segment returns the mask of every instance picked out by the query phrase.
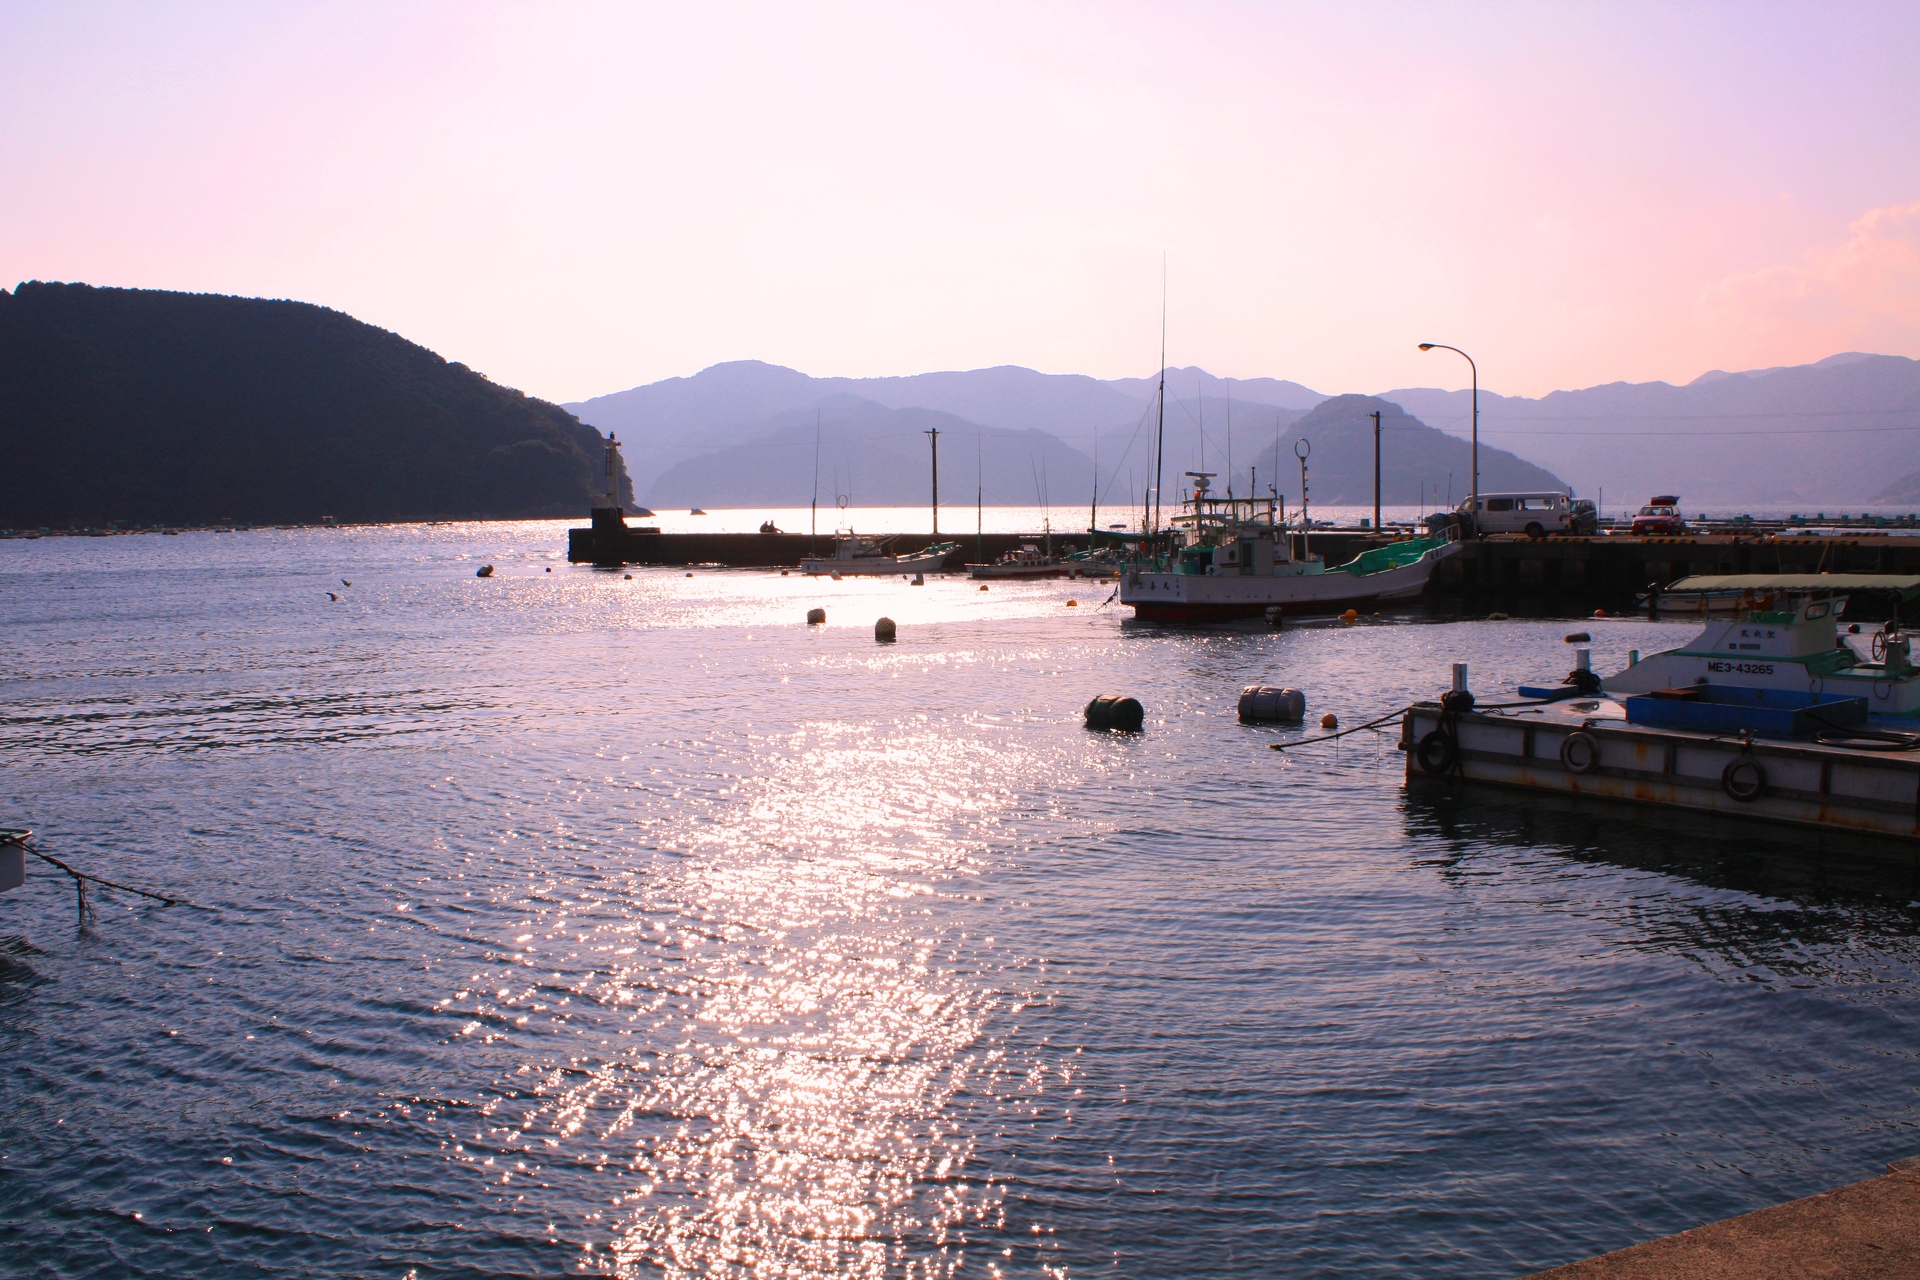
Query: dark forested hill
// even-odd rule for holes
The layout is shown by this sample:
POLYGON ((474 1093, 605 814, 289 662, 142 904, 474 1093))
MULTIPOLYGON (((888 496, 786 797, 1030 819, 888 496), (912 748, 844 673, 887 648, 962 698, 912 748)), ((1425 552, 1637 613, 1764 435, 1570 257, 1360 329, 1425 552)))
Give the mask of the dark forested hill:
POLYGON ((600 435, 557 406, 526 396, 388 332, 319 306, 295 302, 32 282, 0 295, 0 527, 74 524, 341 521, 584 515, 605 480, 600 435))

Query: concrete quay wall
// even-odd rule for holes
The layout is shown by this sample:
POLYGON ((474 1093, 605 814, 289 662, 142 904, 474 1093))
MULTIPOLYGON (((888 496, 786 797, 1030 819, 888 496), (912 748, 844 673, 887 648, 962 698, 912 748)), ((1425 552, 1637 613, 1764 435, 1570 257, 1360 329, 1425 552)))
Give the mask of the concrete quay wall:
MULTIPOLYGON (((1427 601, 1437 610, 1500 610, 1517 613, 1622 612, 1635 608, 1635 595, 1690 575, 1741 573, 1895 573, 1920 575, 1920 537, 1862 531, 1833 537, 1775 536, 1768 534, 1702 534, 1665 538, 1609 534, 1538 539, 1505 534, 1473 540, 1438 566, 1427 601)), ((809 554, 831 554, 832 540, 800 534, 625 534, 616 548, 601 548, 592 529, 570 530, 569 559, 580 563, 673 565, 710 564, 738 567, 794 567, 809 554)), ((959 545, 945 566, 954 572, 979 559, 992 560, 1024 544, 1041 542, 1042 534, 952 535, 959 545)), ((1336 565, 1384 541, 1379 535, 1360 530, 1331 530, 1310 535, 1311 551, 1336 565)), ((904 555, 933 543, 930 535, 896 535, 887 548, 904 555)), ((1055 550, 1086 545, 1085 533, 1055 535, 1055 550)))

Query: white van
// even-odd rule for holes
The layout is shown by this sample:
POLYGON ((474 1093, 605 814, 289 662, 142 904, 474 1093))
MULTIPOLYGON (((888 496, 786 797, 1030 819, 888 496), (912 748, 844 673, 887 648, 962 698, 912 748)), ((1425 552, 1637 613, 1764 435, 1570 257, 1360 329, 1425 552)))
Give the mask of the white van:
POLYGON ((1462 502, 1457 510, 1462 522, 1483 534, 1518 532, 1534 537, 1573 532, 1576 522, 1572 501, 1566 493, 1541 491, 1517 493, 1483 493, 1478 497, 1479 509, 1475 511, 1473 498, 1462 502))

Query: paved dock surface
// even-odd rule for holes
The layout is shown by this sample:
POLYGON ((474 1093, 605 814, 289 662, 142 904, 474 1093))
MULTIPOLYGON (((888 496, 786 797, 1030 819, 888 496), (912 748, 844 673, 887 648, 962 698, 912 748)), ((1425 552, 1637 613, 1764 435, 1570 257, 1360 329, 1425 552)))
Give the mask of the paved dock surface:
POLYGON ((1528 1280, 1896 1280, 1920 1278, 1920 1156, 1894 1162, 1886 1175, 1789 1203, 1757 1211, 1541 1273, 1528 1280))

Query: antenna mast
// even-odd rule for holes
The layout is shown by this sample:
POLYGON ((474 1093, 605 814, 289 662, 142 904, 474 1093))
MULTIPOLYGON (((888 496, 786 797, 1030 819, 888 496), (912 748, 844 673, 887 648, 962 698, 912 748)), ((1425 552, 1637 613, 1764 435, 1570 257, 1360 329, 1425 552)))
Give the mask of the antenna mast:
POLYGON ((1165 376, 1166 372, 1167 283, 1165 255, 1163 253, 1163 295, 1161 361, 1158 391, 1158 419, 1156 433, 1156 458, 1152 516, 1150 534, 1157 535, 1160 528, 1161 506, 1161 487, 1163 480, 1165 376))
POLYGON ((810 554, 817 554, 817 519, 818 475, 820 456, 820 443, 821 433, 820 410, 816 410, 816 448, 814 461, 813 492, 810 508, 810 554))

